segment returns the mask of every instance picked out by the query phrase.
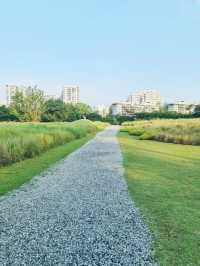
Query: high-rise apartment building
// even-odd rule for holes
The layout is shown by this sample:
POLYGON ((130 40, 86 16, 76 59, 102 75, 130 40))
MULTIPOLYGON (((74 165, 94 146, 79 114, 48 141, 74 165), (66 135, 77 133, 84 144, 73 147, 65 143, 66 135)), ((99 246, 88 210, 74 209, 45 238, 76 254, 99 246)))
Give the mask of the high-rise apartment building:
POLYGON ((69 103, 76 104, 80 102, 80 90, 78 86, 65 86, 62 91, 62 93, 61 97, 63 102, 65 103, 69 103))
POLYGON ((149 112, 158 111, 160 110, 161 102, 161 97, 159 92, 155 90, 146 89, 137 92, 129 96, 128 101, 135 109, 135 112, 149 112))
POLYGON ((111 112, 111 114, 115 115, 119 115, 132 116, 136 113, 145 112, 149 112, 147 113, 159 111, 161 106, 161 98, 160 93, 154 90, 145 89, 147 90, 142 90, 135 93, 129 96, 127 101, 123 102, 113 103, 110 108, 111 112))

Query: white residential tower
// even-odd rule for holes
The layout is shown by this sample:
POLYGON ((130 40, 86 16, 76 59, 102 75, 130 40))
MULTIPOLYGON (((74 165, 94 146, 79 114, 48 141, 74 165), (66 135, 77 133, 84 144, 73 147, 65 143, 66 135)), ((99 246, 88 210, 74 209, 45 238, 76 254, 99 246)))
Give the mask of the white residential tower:
POLYGON ((62 91, 62 93, 61 98, 64 103, 67 103, 76 104, 80 102, 80 90, 78 86, 65 86, 62 91))

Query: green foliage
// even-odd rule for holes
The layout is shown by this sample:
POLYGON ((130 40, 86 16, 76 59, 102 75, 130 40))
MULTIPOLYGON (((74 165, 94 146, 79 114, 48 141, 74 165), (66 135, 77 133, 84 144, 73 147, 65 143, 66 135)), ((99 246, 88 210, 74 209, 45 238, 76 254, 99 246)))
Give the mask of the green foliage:
POLYGON ((42 115, 41 120, 44 122, 59 122, 66 121, 67 117, 66 110, 66 105, 60 100, 55 100, 49 99, 45 104, 45 110, 43 114, 42 115))
POLYGON ((195 111, 193 112, 198 113, 200 112, 200 105, 197 105, 195 108, 195 111))
POLYGON ((95 112, 92 112, 86 115, 87 119, 91 120, 92 121, 104 121, 102 117, 102 116, 95 112))
MULTIPOLYGON (((120 125, 128 121, 132 122, 133 121, 143 120, 162 119, 178 119, 182 118, 186 119, 190 119, 194 117, 200 117, 200 111, 199 113, 189 114, 181 114, 174 112, 167 112, 166 108, 164 106, 163 109, 161 112, 143 113, 135 113, 134 115, 130 116, 123 116, 117 115, 115 116, 109 115, 104 118, 101 118, 101 121, 105 121, 110 123, 111 124, 118 124, 120 125)), ((100 120, 100 118, 96 117, 96 120, 100 120)))
POLYGON ((130 130, 128 131, 130 135, 139 136, 143 135, 145 132, 145 130, 141 128, 130 128, 132 129, 128 129, 130 130))
MULTIPOLYGON (((163 109, 161 112, 143 113, 136 113, 132 116, 124 116, 116 115, 114 121, 115 124, 123 124, 124 122, 131 121, 145 120, 160 119, 178 119, 182 118, 187 119, 191 119, 191 118, 200 116, 200 113, 188 114, 182 114, 174 112, 168 112, 164 106, 163 109)), ((106 121, 110 122, 111 124, 113 123, 113 119, 110 119, 110 115, 106 117, 105 120, 106 121)))
MULTIPOLYGON (((26 94, 21 93, 23 92, 17 91, 16 93, 12 98, 12 102, 9 108, 4 107, 0 107, 0 121, 9 121, 34 122, 40 121, 45 122, 62 122, 66 121, 70 122, 86 118, 92 113, 92 108, 88 105, 83 103, 73 104, 66 104, 59 100, 54 100, 52 99, 45 102, 44 96, 42 91, 41 91, 35 87, 33 88, 29 87, 26 94)), ((103 119, 97 119, 101 121, 103 119)))
POLYGON ((108 115, 105 120, 107 122, 113 125, 119 125, 119 122, 116 116, 108 115))
MULTIPOLYGON (((31 158, 36 156, 48 150, 49 149, 68 142, 85 137, 88 134, 97 132, 101 125, 85 120, 70 123, 51 123, 47 124, 43 123, 28 123, 24 124, 20 123, 4 123, 0 124, 0 166, 6 165, 23 160, 27 158, 31 158)), ((101 123, 103 127, 105 125, 101 123)))
POLYGON ((119 139, 124 159, 125 174, 127 181, 130 194, 137 206, 145 217, 146 222, 150 227, 155 238, 156 259, 158 257, 158 264, 163 266, 194 265, 200 265, 200 236, 199 232, 200 224, 200 210, 199 206, 200 198, 200 164, 199 166, 200 151, 200 147, 190 146, 176 145, 143 140, 139 141, 126 133, 119 133, 119 139))
POLYGON ((58 121, 62 122, 66 121, 70 122, 78 120, 84 118, 89 114, 92 112, 91 107, 87 105, 82 103, 75 104, 66 104, 64 103, 60 100, 53 100, 51 99, 45 103, 45 110, 43 114, 42 115, 41 120, 44 122, 54 122, 58 121))
POLYGON ((184 114, 173 112, 169 112, 165 110, 166 111, 160 112, 144 113, 136 113, 135 116, 135 120, 144 120, 161 119, 173 119, 188 118, 188 119, 193 117, 193 115, 191 114, 184 114))
POLYGON ((84 118, 91 113, 92 113, 92 110, 90 106, 86 104, 82 103, 79 103, 75 105, 77 114, 81 117, 78 119, 84 118))
POLYGON ((40 121, 41 117, 41 113, 42 114, 44 110, 44 106, 45 102, 43 92, 35 88, 28 88, 29 92, 29 94, 25 97, 24 98, 24 121, 40 121))
POLYGON ((137 113, 131 116, 122 116, 118 115, 114 116, 109 113, 105 118, 96 112, 92 111, 91 107, 83 103, 75 104, 66 104, 59 100, 54 100, 52 99, 45 102, 44 100, 43 93, 35 87, 33 88, 29 87, 28 90, 29 92, 27 96, 24 96, 23 93, 17 92, 12 99, 12 103, 11 108, 8 108, 6 113, 1 114, 1 109, 0 112, 0 121, 31 121, 54 122, 62 122, 66 121, 70 122, 85 118, 86 118, 92 121, 98 121, 107 122, 116 125, 120 125, 127 121, 145 120, 160 119, 174 119, 200 117, 200 110, 198 105, 193 114, 181 114, 173 112, 168 112, 165 105, 160 112, 144 113, 137 113))
POLYGON ((36 88, 37 87, 32 88, 30 87, 26 89, 28 91, 27 95, 25 95, 21 92, 17 91, 15 95, 12 98, 12 102, 10 108, 10 113, 18 119, 16 120, 23 121, 40 121, 41 115, 43 113, 44 109, 44 103, 45 103, 44 99, 43 92, 36 88))
POLYGON ((11 115, 10 109, 5 106, 0 106, 0 121, 16 121, 18 120, 16 116, 12 114, 11 115))

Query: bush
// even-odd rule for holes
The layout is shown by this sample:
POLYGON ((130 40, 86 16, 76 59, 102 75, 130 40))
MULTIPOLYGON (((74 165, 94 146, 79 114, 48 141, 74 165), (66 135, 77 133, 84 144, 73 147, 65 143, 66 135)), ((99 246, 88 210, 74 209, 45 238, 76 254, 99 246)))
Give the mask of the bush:
POLYGON ((129 131, 128 131, 130 135, 139 136, 143 135, 145 132, 146 131, 142 128, 131 128, 133 129, 129 129, 129 131))

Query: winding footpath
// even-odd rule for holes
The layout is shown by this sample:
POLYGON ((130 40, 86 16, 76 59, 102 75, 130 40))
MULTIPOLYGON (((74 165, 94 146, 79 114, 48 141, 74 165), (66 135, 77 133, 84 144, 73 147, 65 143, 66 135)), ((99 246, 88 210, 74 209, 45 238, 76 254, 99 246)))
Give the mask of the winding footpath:
POLYGON ((128 195, 127 186, 123 175, 122 158, 119 146, 116 139, 117 127, 109 127, 84 146, 61 161, 39 176, 35 177, 32 181, 15 191, 0 199, 0 266, 11 265, 17 266, 28 265, 53 265, 92 266, 123 265, 127 266, 136 265, 154 265, 151 255, 151 238, 148 230, 141 219, 140 214, 128 195))

